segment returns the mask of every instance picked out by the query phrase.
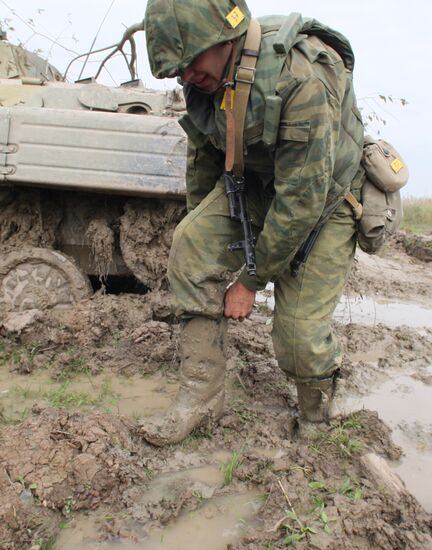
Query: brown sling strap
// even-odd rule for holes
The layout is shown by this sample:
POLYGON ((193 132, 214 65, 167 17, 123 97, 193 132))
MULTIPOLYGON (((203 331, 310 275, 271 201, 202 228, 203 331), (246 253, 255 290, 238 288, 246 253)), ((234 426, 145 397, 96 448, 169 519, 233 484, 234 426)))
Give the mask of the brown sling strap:
POLYGON ((363 211, 363 207, 362 205, 355 197, 351 192, 348 192, 344 197, 344 198, 350 205, 353 211, 355 221, 356 220, 360 220, 362 217, 363 211))
POLYGON ((259 22, 253 18, 250 23, 242 53, 241 60, 234 77, 234 67, 236 51, 233 51, 230 69, 226 86, 226 108, 225 106, 227 123, 226 136, 226 161, 225 168, 228 173, 232 171, 235 177, 242 177, 244 170, 244 130, 248 101, 251 88, 255 80, 256 65, 259 53, 261 38, 261 30, 259 22), (232 90, 235 84, 234 106, 232 103, 232 90))

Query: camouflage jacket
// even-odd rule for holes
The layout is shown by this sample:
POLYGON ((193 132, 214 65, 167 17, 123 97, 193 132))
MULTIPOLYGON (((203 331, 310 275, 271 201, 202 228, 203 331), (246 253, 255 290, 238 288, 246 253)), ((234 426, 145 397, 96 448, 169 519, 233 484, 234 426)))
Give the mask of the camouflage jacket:
MULTIPOLYGON (((306 20, 296 13, 288 17, 272 16, 261 18, 262 39, 255 80, 249 101, 245 127, 245 164, 246 176, 258 180, 273 196, 256 248, 257 277, 249 277, 245 270, 239 278, 249 289, 258 290, 264 288, 267 282, 276 279, 287 267, 295 252, 318 222, 324 220, 342 200, 357 176, 363 144, 363 126, 356 102, 352 84, 352 74, 354 59, 349 43, 343 36, 313 20, 306 20), (284 38, 286 50, 282 63, 273 46, 280 35, 279 30, 285 21, 290 32, 284 38), (268 97, 281 96, 282 107, 276 118, 270 111, 268 97), (274 134, 274 143, 269 143, 268 136, 274 134)), ((188 209, 194 208, 214 186, 223 173, 225 142, 225 112, 221 109, 222 91, 212 96, 202 94, 187 83, 184 88, 188 113, 181 123, 189 136, 187 176, 188 209)))

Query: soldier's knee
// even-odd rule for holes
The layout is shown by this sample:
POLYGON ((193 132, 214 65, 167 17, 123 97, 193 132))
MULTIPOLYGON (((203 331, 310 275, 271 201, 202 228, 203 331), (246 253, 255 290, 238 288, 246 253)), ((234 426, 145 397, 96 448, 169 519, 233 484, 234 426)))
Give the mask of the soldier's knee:
POLYGON ((176 228, 174 232, 168 262, 168 272, 172 269, 180 268, 181 266, 185 267, 185 262, 189 259, 197 254, 195 241, 193 224, 187 220, 188 216, 182 220, 182 221, 176 228))
POLYGON ((321 321, 302 319, 296 319, 285 317, 275 320, 272 336, 275 353, 280 367, 287 375, 296 379, 304 379, 320 377, 333 370, 339 350, 337 341, 331 330, 330 323, 321 321))

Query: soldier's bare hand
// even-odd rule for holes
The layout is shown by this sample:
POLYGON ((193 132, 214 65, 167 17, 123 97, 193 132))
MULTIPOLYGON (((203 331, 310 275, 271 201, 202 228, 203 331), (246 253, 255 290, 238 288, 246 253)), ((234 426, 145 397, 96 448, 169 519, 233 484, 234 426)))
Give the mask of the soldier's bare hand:
POLYGON ((226 291, 225 298, 224 316, 232 319, 241 321, 250 316, 255 302, 255 292, 248 289, 241 282, 237 281, 226 291))

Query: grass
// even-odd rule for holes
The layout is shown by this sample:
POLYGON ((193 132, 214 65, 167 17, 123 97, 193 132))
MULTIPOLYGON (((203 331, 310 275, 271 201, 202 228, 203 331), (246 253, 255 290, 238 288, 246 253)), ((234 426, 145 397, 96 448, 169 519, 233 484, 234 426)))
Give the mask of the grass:
POLYGON ((15 396, 19 399, 25 400, 38 399, 41 395, 41 390, 39 389, 37 390, 28 386, 24 387, 18 385, 13 388, 13 392, 15 396))
POLYGON ((204 428, 202 427, 194 429, 183 441, 181 445, 186 446, 190 444, 195 444, 194 443, 199 445, 200 442, 204 440, 212 440, 212 433, 210 429, 204 428))
POLYGON ((57 360, 61 355, 61 361, 53 375, 57 380, 65 382, 71 380, 76 376, 82 374, 87 376, 91 376, 91 369, 85 357, 81 355, 79 349, 75 346, 70 346, 55 356, 57 360))
POLYGON ((233 413, 240 417, 240 419, 246 422, 256 421, 258 415, 256 412, 248 409, 246 402, 240 399, 237 399, 232 402, 232 409, 233 413))
POLYGON ((22 360, 26 359, 32 364, 34 357, 43 349, 41 345, 35 344, 31 344, 23 346, 18 346, 14 349, 8 352, 6 345, 2 343, 0 346, 0 366, 8 366, 12 365, 16 366, 20 364, 22 360))
POLYGON ((361 414, 353 414, 345 420, 333 425, 331 430, 327 432, 318 434, 315 442, 310 446, 311 450, 321 455, 325 455, 327 450, 335 452, 343 458, 347 458, 361 451, 362 447, 361 443, 354 435, 355 431, 361 427, 361 414))
POLYGON ((232 482, 233 476, 235 472, 239 467, 242 463, 243 459, 242 455, 236 451, 234 451, 230 460, 219 467, 223 475, 224 479, 224 485, 228 485, 232 482))
POLYGON ((67 382, 62 384, 59 388, 54 389, 44 393, 43 397, 47 400, 50 406, 57 408, 79 408, 85 406, 94 406, 100 403, 97 397, 92 397, 88 392, 74 391, 68 388, 69 384, 67 382))
POLYGON ((294 544, 301 541, 309 536, 318 534, 318 532, 315 528, 302 524, 302 523, 293 509, 292 511, 287 511, 287 519, 292 521, 294 523, 292 525, 288 523, 284 525, 288 533, 283 542, 287 546, 294 544))
POLYGON ((44 394, 44 397, 52 407, 59 408, 77 408, 89 406, 95 406, 104 404, 111 405, 115 405, 118 399, 111 387, 109 380, 105 380, 100 387, 98 393, 94 396, 82 391, 74 391, 69 389, 69 382, 63 383, 59 388, 49 391, 44 394))
POLYGON ((403 200, 404 217, 402 222, 401 229, 414 233, 421 234, 432 232, 432 198, 417 198, 411 197, 403 200))
MULTIPOLYGON (((109 380, 104 380, 94 394, 84 391, 77 391, 70 388, 70 381, 65 381, 58 387, 45 391, 40 388, 36 389, 29 387, 16 386, 13 390, 15 396, 20 399, 29 400, 43 399, 47 401, 49 405, 55 408, 78 408, 104 405, 115 406, 118 401, 118 396, 113 391, 109 380)), ((28 414, 28 409, 24 409, 22 414, 23 420, 28 414)))
POLYGON ((343 482, 339 490, 340 494, 348 497, 354 500, 360 500, 363 496, 363 492, 358 482, 351 479, 351 478, 347 477, 343 482))

